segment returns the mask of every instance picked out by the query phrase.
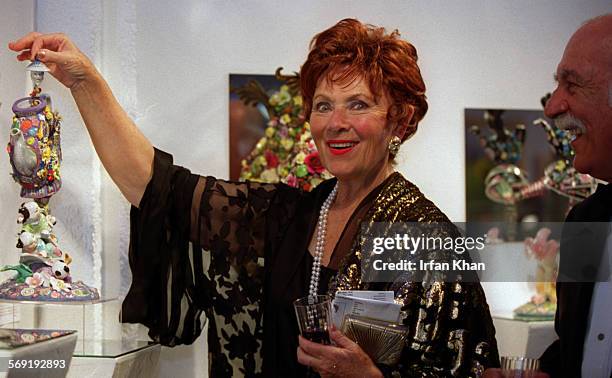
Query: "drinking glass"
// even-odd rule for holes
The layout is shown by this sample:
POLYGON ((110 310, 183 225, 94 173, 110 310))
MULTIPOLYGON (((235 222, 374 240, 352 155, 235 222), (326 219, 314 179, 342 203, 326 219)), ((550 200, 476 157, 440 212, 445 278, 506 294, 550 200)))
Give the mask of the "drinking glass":
POLYGON ((311 341, 327 345, 331 344, 329 334, 329 328, 332 324, 331 315, 331 301, 328 295, 319 295, 315 296, 309 296, 298 299, 294 301, 294 305, 300 333, 303 337, 311 341))
POLYGON ((523 357, 515 357, 501 356, 501 368, 505 378, 517 378, 536 377, 539 369, 539 361, 538 359, 523 357))

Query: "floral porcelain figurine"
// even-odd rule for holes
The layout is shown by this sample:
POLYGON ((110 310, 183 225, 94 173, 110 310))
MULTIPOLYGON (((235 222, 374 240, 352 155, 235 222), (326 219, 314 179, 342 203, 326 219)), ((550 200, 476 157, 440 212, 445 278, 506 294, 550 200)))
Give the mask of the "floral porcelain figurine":
POLYGON ((40 85, 48 68, 36 60, 28 67, 34 87, 29 97, 17 100, 12 107, 14 114, 11 126, 9 142, 7 148, 12 168, 12 176, 21 186, 21 197, 30 199, 22 204, 18 212, 17 223, 21 225, 16 245, 21 251, 18 265, 9 265, 2 267, 0 271, 17 271, 16 276, 0 285, 0 298, 19 300, 62 301, 78 301, 99 299, 98 291, 80 282, 72 282, 69 265, 72 260, 69 254, 62 250, 53 231, 56 220, 49 212, 48 201, 61 187, 60 164, 61 160, 60 133, 61 118, 58 113, 53 111, 50 96, 41 93, 40 85))
POLYGON ((556 282, 558 267, 557 258, 560 246, 558 241, 549 238, 551 234, 551 230, 547 228, 541 228, 537 233, 535 238, 526 238, 524 242, 526 255, 537 260, 537 265, 535 276, 536 294, 532 297, 530 301, 514 310, 515 317, 520 319, 533 320, 550 320, 554 319, 556 308, 557 299, 556 294, 556 282))

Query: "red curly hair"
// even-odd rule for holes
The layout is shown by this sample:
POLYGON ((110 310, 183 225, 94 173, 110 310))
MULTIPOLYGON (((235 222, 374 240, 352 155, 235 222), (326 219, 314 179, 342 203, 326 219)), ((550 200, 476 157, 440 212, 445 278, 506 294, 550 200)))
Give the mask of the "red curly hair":
POLYGON ((417 62, 417 51, 413 45, 402 39, 396 29, 388 35, 384 28, 362 23, 355 19, 343 19, 332 27, 316 35, 310 43, 310 50, 307 60, 301 67, 300 76, 301 91, 304 103, 304 114, 309 119, 312 108, 312 103, 317 84, 324 77, 334 83, 349 83, 361 76, 366 80, 373 95, 378 97, 386 91, 392 103, 386 119, 399 124, 409 123, 409 127, 404 135, 403 141, 416 131, 418 123, 426 114, 428 107, 425 94, 425 86, 417 62), (413 117, 409 119, 411 106, 414 110, 413 117))

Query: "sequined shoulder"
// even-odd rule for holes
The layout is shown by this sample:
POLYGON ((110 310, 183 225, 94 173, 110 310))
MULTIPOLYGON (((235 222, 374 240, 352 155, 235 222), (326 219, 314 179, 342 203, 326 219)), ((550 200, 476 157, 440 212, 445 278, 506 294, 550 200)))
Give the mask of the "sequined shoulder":
POLYGON ((373 204, 368 218, 375 222, 451 222, 448 218, 433 202, 426 198, 416 185, 409 181, 401 174, 396 172, 387 181, 384 188, 380 192, 373 204))

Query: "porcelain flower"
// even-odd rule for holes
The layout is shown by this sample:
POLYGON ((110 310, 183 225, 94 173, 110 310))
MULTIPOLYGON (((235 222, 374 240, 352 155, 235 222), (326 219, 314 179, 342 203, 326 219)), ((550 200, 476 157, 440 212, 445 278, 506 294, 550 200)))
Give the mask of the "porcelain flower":
POLYGON ((62 280, 52 277, 50 280, 51 281, 51 285, 53 289, 59 292, 62 291, 69 292, 71 289, 71 285, 67 283, 62 280))
POLYGON ((322 173, 325 169, 322 164, 318 151, 315 151, 310 154, 304 159, 304 163, 305 163, 308 169, 308 172, 312 174, 318 174, 322 173))
POLYGON ((264 155, 266 160, 267 166, 267 167, 272 168, 276 168, 279 164, 279 160, 278 156, 271 151, 267 150, 264 155))
POLYGON ((283 114, 280 119, 280 123, 284 125, 287 125, 291 123, 291 116, 288 114, 283 114))
POLYGON ((279 181, 279 177, 275 169, 266 169, 261 173, 260 178, 265 182, 277 182, 279 181))
POLYGON ((306 154, 302 151, 301 151, 296 155, 295 156, 293 162, 294 165, 304 164, 304 160, 306 156, 306 154))
POLYGON ((297 178, 292 174, 288 174, 286 178, 286 184, 292 187, 297 187, 298 181, 297 183, 297 178))
POLYGON ((41 274, 37 272, 31 276, 26 278, 25 282, 29 285, 29 287, 35 288, 41 286, 43 282, 43 278, 41 274))

